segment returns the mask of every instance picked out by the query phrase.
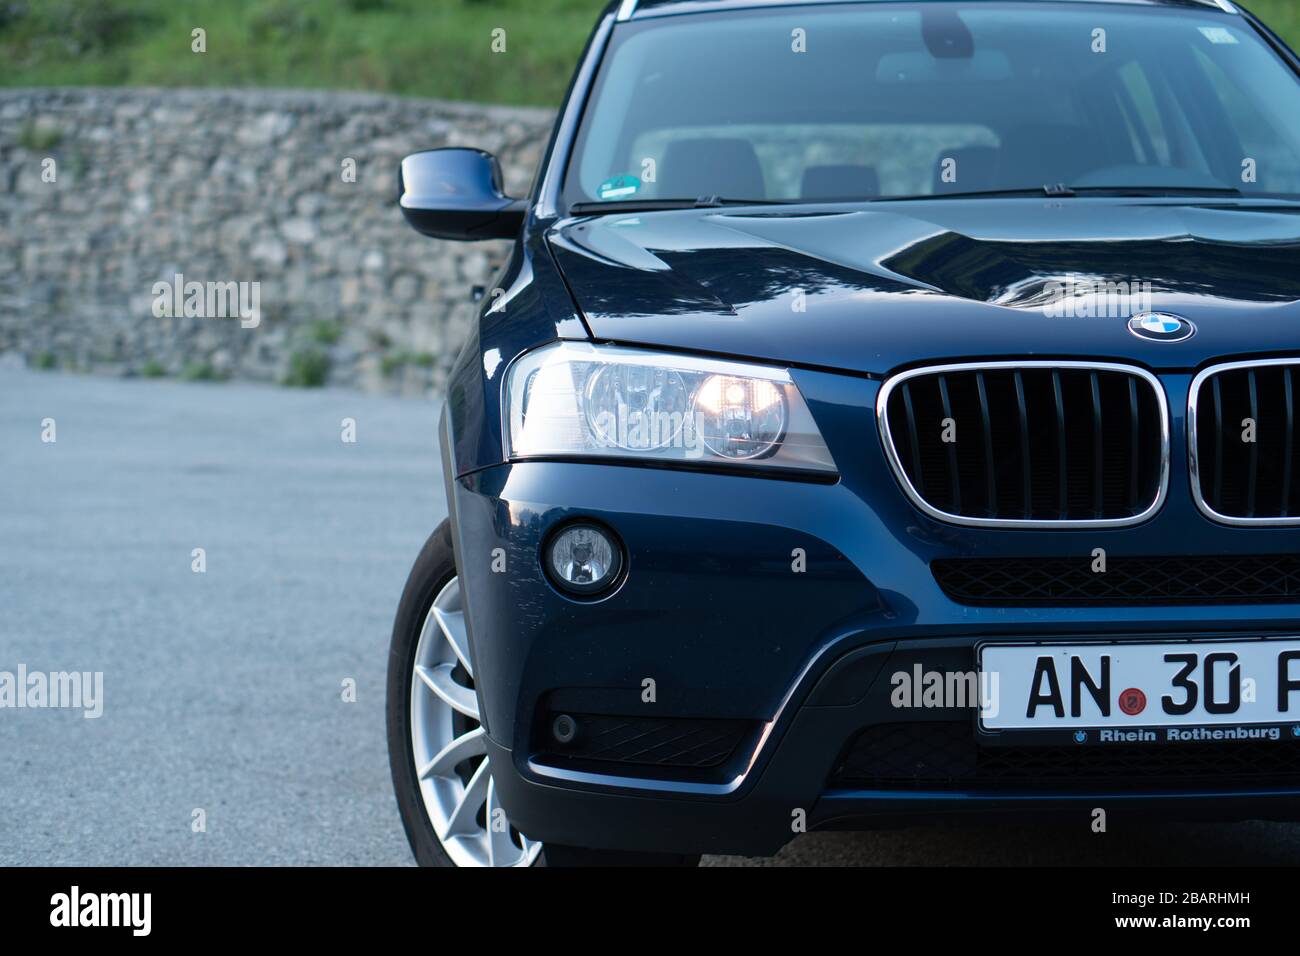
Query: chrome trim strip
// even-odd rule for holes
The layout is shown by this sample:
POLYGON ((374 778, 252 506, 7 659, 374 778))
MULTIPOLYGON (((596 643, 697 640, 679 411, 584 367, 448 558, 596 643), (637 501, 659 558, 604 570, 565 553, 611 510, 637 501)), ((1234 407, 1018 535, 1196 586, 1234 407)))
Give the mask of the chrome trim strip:
POLYGON ((1209 505, 1201 491, 1199 456, 1197 439, 1198 401, 1200 389, 1208 379, 1219 373, 1243 369, 1283 366, 1292 366, 1300 368, 1300 358, 1286 358, 1239 361, 1209 366, 1194 377, 1189 390, 1187 421, 1187 438, 1189 457, 1189 474, 1192 496, 1198 508, 1205 517, 1217 523, 1240 527, 1286 527, 1300 525, 1300 517, 1247 518, 1222 515, 1209 505))
POLYGON ((569 770, 540 764, 530 758, 527 764, 529 771, 541 777, 570 782, 621 788, 717 796, 735 793, 750 776, 778 724, 791 704, 796 692, 821 661, 837 647, 849 635, 833 641, 814 654, 786 692, 773 717, 764 724, 745 768, 728 783, 707 783, 631 777, 569 770))
POLYGON ((1171 427, 1167 396, 1160 382, 1153 374, 1139 367, 1113 363, 1068 361, 1009 361, 1005 362, 944 364, 908 370, 890 377, 880 389, 876 407, 878 428, 891 469, 908 499, 917 509, 937 521, 970 527, 1010 529, 1015 530, 1048 529, 1054 530, 1118 528, 1140 524, 1152 517, 1163 507, 1168 495, 1171 460, 1171 427), (1140 514, 1129 518, 1056 520, 1024 519, 993 519, 954 515, 933 507, 921 496, 908 477, 898 456, 888 422, 887 405, 890 395, 899 384, 919 376, 965 371, 1031 368, 1076 369, 1118 372, 1135 376, 1143 380, 1154 390, 1160 410, 1162 443, 1160 486, 1155 501, 1140 514))
MULTIPOLYGON (((1228 13, 1239 15, 1240 11, 1228 0, 1079 0, 1082 2, 1103 5, 1130 5, 1151 4, 1158 5, 1184 3, 1190 2, 1199 5, 1218 8, 1228 13)), ((748 4, 738 4, 738 8, 743 10, 785 6, 794 7, 835 4, 861 3, 865 0, 749 0, 748 4)), ((653 9, 646 12, 646 16, 655 17, 671 16, 694 12, 689 4, 687 10, 675 9, 675 5, 670 3, 661 3, 653 9)), ((636 12, 637 0, 623 0, 616 18, 619 22, 629 18, 636 12), (630 6, 626 18, 623 14, 623 9, 630 6)))
POLYGON ((629 20, 635 12, 637 6, 638 0, 623 0, 615 18, 617 22, 623 22, 629 20))

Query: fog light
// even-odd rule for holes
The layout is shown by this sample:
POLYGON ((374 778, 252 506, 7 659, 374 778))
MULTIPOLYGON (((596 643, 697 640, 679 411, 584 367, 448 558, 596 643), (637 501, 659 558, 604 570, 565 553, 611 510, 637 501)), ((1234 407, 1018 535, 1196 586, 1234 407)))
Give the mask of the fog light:
POLYGON ((553 537, 547 549, 546 560, 550 574, 557 585, 573 593, 586 595, 601 591, 613 583, 622 567, 621 549, 611 535, 595 525, 577 524, 565 528, 553 537))

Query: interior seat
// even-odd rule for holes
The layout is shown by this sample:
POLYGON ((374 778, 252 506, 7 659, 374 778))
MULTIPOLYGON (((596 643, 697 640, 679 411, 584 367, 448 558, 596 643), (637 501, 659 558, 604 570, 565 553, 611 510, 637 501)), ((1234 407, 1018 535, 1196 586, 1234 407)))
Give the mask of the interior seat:
POLYGON ((999 149, 988 146, 970 146, 942 152, 936 164, 933 181, 933 194, 958 193, 998 189, 1002 185, 999 176, 1000 160, 999 149), (944 182, 944 162, 947 158, 956 161, 955 173, 956 182, 944 182))
POLYGON ((808 166, 803 173, 801 187, 801 199, 814 201, 841 199, 874 198, 880 195, 879 176, 873 167, 864 165, 838 164, 808 166))
POLYGON ((714 194, 728 199, 767 199, 766 184, 754 147, 749 141, 737 138, 695 138, 672 141, 668 146, 657 170, 657 197, 690 200, 714 194))

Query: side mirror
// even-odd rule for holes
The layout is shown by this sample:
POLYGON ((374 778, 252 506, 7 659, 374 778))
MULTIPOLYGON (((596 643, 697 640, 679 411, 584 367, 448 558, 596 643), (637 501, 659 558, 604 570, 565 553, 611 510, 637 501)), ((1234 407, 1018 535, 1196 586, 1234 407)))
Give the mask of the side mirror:
POLYGON ((402 160, 399 175, 399 204, 408 223, 420 233, 436 238, 467 241, 515 237, 523 226, 528 202, 510 198, 503 193, 500 166, 495 157, 481 150, 465 148, 444 148, 413 153, 402 160))

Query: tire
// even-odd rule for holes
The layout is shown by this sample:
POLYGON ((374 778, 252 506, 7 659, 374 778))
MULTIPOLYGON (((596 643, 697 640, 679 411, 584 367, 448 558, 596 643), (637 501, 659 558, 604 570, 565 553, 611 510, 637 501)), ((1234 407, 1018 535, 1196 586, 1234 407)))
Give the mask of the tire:
MULTIPOLYGON (((456 680, 457 699, 473 700, 469 695, 468 662, 457 666, 463 651, 440 625, 449 615, 440 607, 441 616, 431 614, 436 600, 452 605, 449 594, 459 603, 459 591, 449 521, 444 521, 429 537, 414 564, 401 597, 393 629, 388 668, 386 718, 391 773, 400 816, 417 864, 424 866, 511 865, 588 866, 695 866, 699 856, 595 850, 564 846, 542 847, 510 828, 507 837, 492 838, 480 824, 493 814, 494 789, 482 756, 458 763, 456 770, 437 777, 443 783, 421 781, 416 764, 417 745, 425 757, 445 743, 430 727, 447 728, 446 715, 451 709, 433 711, 438 720, 427 719, 422 709, 418 726, 411 721, 414 709, 442 706, 441 701, 416 674, 417 657, 426 657, 433 641, 457 654, 443 653, 439 667, 445 680, 456 680), (430 814, 446 816, 444 795, 485 791, 487 795, 482 809, 475 814, 479 824, 454 828, 458 833, 468 830, 471 835, 440 839, 430 814), (507 848, 499 855, 478 853, 479 842, 507 848), (426 692, 433 704, 422 703, 426 692)), ((470 716, 452 714, 451 732, 440 735, 450 741, 473 736, 478 725, 470 716)))

